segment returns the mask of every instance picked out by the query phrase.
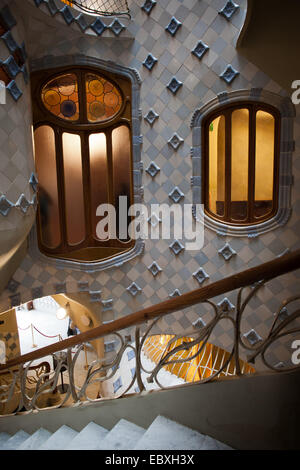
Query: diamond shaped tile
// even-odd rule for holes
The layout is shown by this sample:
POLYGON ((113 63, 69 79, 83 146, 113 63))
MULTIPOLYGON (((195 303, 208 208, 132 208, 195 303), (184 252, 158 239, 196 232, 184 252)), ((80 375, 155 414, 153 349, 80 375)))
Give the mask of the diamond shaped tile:
POLYGON ((161 221, 161 219, 155 214, 157 213, 153 213, 148 219, 148 223, 150 223, 152 227, 156 227, 161 221))
POLYGON ((180 289, 176 289, 168 296, 171 297, 176 297, 181 295, 180 291, 178 290, 180 289))
POLYGON ((49 1, 45 2, 51 15, 53 16, 59 11, 56 5, 54 0, 47 0, 49 1))
POLYGON ((253 329, 252 329, 243 335, 252 346, 253 346, 259 342, 263 340, 262 339, 258 333, 253 329))
POLYGON ((184 250, 184 246, 183 245, 180 241, 176 240, 169 246, 169 247, 173 252, 176 256, 177 255, 183 250, 184 250))
POLYGON ((88 292, 89 290, 89 282, 87 281, 80 281, 77 283, 79 292, 88 292))
POLYGON ((234 311, 235 310, 235 306, 231 303, 227 297, 224 298, 224 299, 217 304, 219 308, 219 310, 223 313, 228 314, 234 311))
POLYGON ((167 87, 173 94, 176 94, 179 89, 182 85, 182 81, 181 83, 176 77, 173 77, 168 84, 167 87))
POLYGON ((234 13, 238 10, 239 6, 240 5, 235 4, 232 0, 229 0, 225 5, 222 10, 219 11, 219 14, 223 16, 228 20, 230 20, 234 13))
POLYGON ((105 311, 112 310, 113 308, 113 299, 108 299, 106 300, 101 300, 101 303, 103 307, 103 311, 105 311))
POLYGON ((1 36, 1 37, 5 43, 10 53, 14 53, 17 50, 18 46, 13 36, 10 31, 7 31, 6 33, 1 36))
POLYGON ((154 66, 157 62, 157 60, 150 52, 143 63, 144 67, 145 66, 150 72, 154 66))
POLYGON ((286 307, 284 307, 282 308, 281 309, 279 313, 278 316, 279 321, 284 321, 289 315, 288 309, 286 307))
POLYGON ((15 293, 18 288, 20 284, 19 282, 13 279, 10 279, 10 280, 7 285, 7 288, 10 292, 15 293))
POLYGON ((206 325, 205 321, 200 317, 201 318, 199 318, 195 321, 192 323, 194 328, 197 329, 201 329, 205 327, 206 325))
POLYGON ((169 193, 169 197, 176 203, 178 203, 183 197, 184 199, 184 193, 177 187, 176 187, 169 193))
POLYGON ((142 289, 134 282, 133 281, 129 287, 127 287, 127 289, 131 295, 135 297, 138 293, 140 293, 142 289))
POLYGON ((6 4, 0 11, 0 19, 1 23, 6 30, 10 30, 11 29, 17 24, 16 20, 12 14, 8 6, 6 4))
POLYGON ((66 291, 66 283, 64 282, 58 282, 60 283, 55 283, 54 285, 55 293, 57 294, 61 293, 65 293, 66 291))
POLYGON ((20 69, 13 56, 9 56, 2 64, 2 66, 7 74, 11 79, 14 79, 20 71, 20 69))
POLYGON ((20 68, 22 69, 20 69, 23 75, 24 80, 25 84, 28 84, 29 82, 29 76, 27 68, 25 64, 20 68))
POLYGON ((17 101, 19 100, 23 93, 22 92, 19 88, 14 80, 13 80, 7 85, 6 89, 7 88, 11 95, 14 100, 17 101))
POLYGON ((155 162, 151 162, 148 167, 145 171, 153 178, 155 177, 160 170, 160 169, 156 164, 155 162))
POLYGON ((205 280, 209 278, 209 276, 203 268, 199 268, 196 272, 193 273, 193 275, 199 283, 200 284, 202 284, 205 280))
POLYGON ((153 8, 156 4, 157 2, 153 0, 146 0, 142 6, 141 7, 148 15, 150 14, 153 8))
POLYGON ((29 183, 32 188, 34 192, 36 192, 38 184, 38 181, 34 173, 32 173, 29 180, 29 183))
POLYGON ((157 118, 158 120, 159 115, 152 109, 150 109, 146 115, 144 117, 145 120, 152 126, 154 123, 157 118))
POLYGON ((102 294, 101 290, 96 290, 98 291, 91 291, 89 292, 90 296, 90 302, 100 302, 101 300, 101 292, 102 294))
POLYGON ((151 272, 154 277, 156 277, 162 270, 159 265, 155 262, 154 262, 149 266, 148 267, 149 271, 151 272))
POLYGON ((14 204, 9 201, 3 194, 0 198, 0 214, 4 215, 2 216, 7 216, 9 213, 12 207, 14 207, 14 204))
POLYGON ((218 253, 223 256, 223 258, 227 261, 229 261, 232 257, 232 256, 236 255, 236 251, 231 247, 229 243, 226 243, 219 251, 218 249, 218 253))
POLYGON ((31 289, 32 296, 32 299, 38 299, 43 297, 43 288, 42 286, 38 286, 31 289))
POLYGON ((24 194, 21 194, 21 195, 15 205, 17 207, 25 214, 26 214, 30 205, 30 203, 27 199, 24 194))
POLYGON ((198 43, 192 51, 192 55, 193 54, 200 60, 209 49, 209 48, 204 42, 200 41, 198 43))
POLYGON ((90 26, 93 31, 99 36, 101 36, 103 32, 107 29, 107 26, 102 22, 100 18, 97 18, 90 26))
POLYGON ((179 28, 179 27, 183 24, 174 17, 172 17, 171 21, 169 23, 166 27, 166 31, 170 33, 172 36, 176 36, 175 35, 179 28))
POLYGON ((169 139, 168 144, 172 146, 174 150, 177 150, 179 147, 184 141, 177 133, 173 133, 175 134, 169 139))
POLYGON ((84 15, 82 13, 78 16, 77 16, 75 20, 76 22, 79 26, 82 31, 84 33, 89 26, 89 25, 86 20, 84 15))
POLYGON ((68 5, 65 5, 60 11, 64 19, 68 26, 69 25, 74 21, 74 19, 73 15, 68 5))
POLYGON ((110 25, 110 29, 113 31, 116 36, 119 36, 121 32, 125 29, 126 29, 124 25, 117 19, 115 19, 113 23, 110 25))
POLYGON ((240 72, 237 71, 229 64, 224 71, 220 76, 227 84, 231 84, 232 82, 240 72))

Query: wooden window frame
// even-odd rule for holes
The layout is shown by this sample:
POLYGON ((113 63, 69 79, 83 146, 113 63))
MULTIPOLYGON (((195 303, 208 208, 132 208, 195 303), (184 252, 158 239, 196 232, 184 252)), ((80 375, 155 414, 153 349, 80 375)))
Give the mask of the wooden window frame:
POLYGON ((279 111, 273 106, 262 102, 246 101, 241 101, 221 106, 206 116, 202 125, 203 156, 202 161, 202 173, 204 177, 204 183, 202 186, 202 200, 204 204, 204 212, 211 218, 231 226, 248 226, 260 224, 272 218, 278 210, 279 169, 281 116, 279 111), (232 221, 230 214, 231 192, 231 121, 232 113, 239 109, 248 109, 249 113, 249 138, 248 169, 248 200, 247 218, 240 221, 232 221), (256 125, 256 115, 257 111, 263 111, 267 112, 273 116, 275 125, 274 132, 274 166, 272 210, 264 216, 256 218, 254 215, 255 165, 256 125), (224 212, 224 216, 219 216, 209 210, 208 202, 209 197, 209 125, 213 120, 222 115, 225 117, 225 191, 224 212))
POLYGON ((81 263, 99 263, 105 259, 113 257, 132 249, 134 245, 134 240, 125 241, 117 240, 98 241, 94 238, 93 233, 91 211, 90 191, 84 191, 86 237, 82 242, 76 245, 76 258, 74 258, 74 245, 70 247, 67 242, 67 231, 62 144, 62 136, 64 132, 80 135, 81 140, 82 160, 83 188, 90 188, 89 137, 92 134, 101 132, 105 134, 107 139, 108 183, 108 203, 115 205, 112 192, 113 184, 111 135, 114 129, 124 125, 129 129, 131 154, 130 183, 130 204, 133 200, 133 162, 131 110, 132 94, 132 85, 131 80, 115 73, 102 70, 92 66, 73 64, 75 65, 33 72, 31 76, 33 117, 34 130, 43 125, 50 126, 53 130, 55 135, 57 180, 58 188, 61 240, 59 247, 52 249, 43 245, 41 237, 39 213, 37 211, 37 237, 39 248, 42 254, 60 260, 68 260, 81 263), (79 110, 80 116, 78 121, 67 121, 52 114, 42 103, 41 92, 45 84, 53 79, 66 73, 74 73, 78 80, 79 110), (119 90, 123 100, 121 108, 113 117, 102 122, 88 122, 86 102, 84 77, 86 73, 92 73, 105 78, 114 84, 119 90), (84 259, 83 255, 87 248, 104 248, 109 250, 107 256, 94 259, 84 259))

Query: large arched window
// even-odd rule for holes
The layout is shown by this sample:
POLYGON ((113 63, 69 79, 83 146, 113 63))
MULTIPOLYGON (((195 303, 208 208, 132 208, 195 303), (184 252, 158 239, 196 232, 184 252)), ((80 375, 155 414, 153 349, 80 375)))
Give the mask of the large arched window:
POLYGON ((273 217, 278 208, 278 184, 280 141, 280 114, 276 108, 268 105, 247 101, 221 107, 206 116, 202 125, 203 159, 203 167, 204 183, 202 187, 205 213, 210 217, 230 225, 244 225, 259 224, 273 217))
POLYGON ((127 196, 127 208, 132 200, 132 168, 131 115, 131 81, 125 77, 81 66, 77 68, 62 68, 50 73, 45 71, 33 73, 32 80, 35 162, 39 182, 37 224, 38 243, 41 252, 49 257, 82 262, 96 262, 116 256, 131 249, 135 243, 128 236, 103 240, 98 238, 96 228, 101 218, 96 215, 97 207, 101 204, 113 204, 118 215, 119 196, 127 196))

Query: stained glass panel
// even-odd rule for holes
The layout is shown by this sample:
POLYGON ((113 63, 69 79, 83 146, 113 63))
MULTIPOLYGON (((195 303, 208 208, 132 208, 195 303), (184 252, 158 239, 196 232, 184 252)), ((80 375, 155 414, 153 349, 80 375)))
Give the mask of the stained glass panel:
POLYGON ((122 99, 120 91, 116 87, 116 86, 105 78, 90 73, 86 75, 86 89, 87 111, 88 122, 101 122, 112 118, 120 111, 122 104, 122 99))
POLYGON ((68 73, 57 77, 48 82, 42 89, 42 100, 45 107, 54 115, 62 119, 70 121, 77 121, 79 118, 78 84, 76 75, 68 73))

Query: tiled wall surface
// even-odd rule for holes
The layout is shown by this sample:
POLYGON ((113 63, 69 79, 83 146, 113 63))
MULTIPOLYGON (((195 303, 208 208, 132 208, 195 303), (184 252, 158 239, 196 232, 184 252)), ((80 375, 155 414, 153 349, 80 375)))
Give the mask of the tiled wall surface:
MULTIPOLYGON (((159 0, 155 2, 140 0, 130 1, 131 22, 122 21, 126 27, 118 36, 112 33, 91 35, 83 31, 73 22, 70 26, 58 14, 52 17, 45 2, 39 6, 33 1, 29 0, 28 18, 24 16, 27 52, 31 61, 48 55, 59 56, 79 54, 111 61, 137 70, 142 80, 140 95, 143 173, 144 201, 148 206, 152 203, 173 203, 169 195, 177 186, 183 195, 179 204, 192 203, 192 190, 191 186, 192 168, 191 155, 192 139, 191 120, 194 112, 221 92, 243 89, 259 88, 283 95, 287 94, 276 83, 237 53, 235 43, 245 18, 246 0, 235 0, 238 7, 229 18, 219 12, 227 5, 227 0, 159 0), (221 76, 230 65, 237 73, 229 84, 221 76), (176 92, 172 92, 173 77, 181 84, 176 92), (181 138, 172 146, 174 133, 181 138), (204 44, 209 47, 200 58, 204 44)), ((288 250, 299 248, 300 218, 300 195, 299 190, 300 172, 300 121, 298 112, 294 127, 295 150, 293 160, 292 216, 285 226, 254 238, 222 236, 209 229, 205 229, 205 244, 198 253, 182 249, 177 253, 170 248, 174 240, 146 240, 144 254, 120 266, 103 271, 91 273, 60 269, 37 260, 28 254, 0 299, 2 311, 14 303, 24 302, 30 299, 63 291, 70 292, 91 291, 91 299, 99 303, 103 309, 103 320, 110 320, 167 299, 175 292, 184 293, 236 272, 272 259, 288 250), (221 250, 227 243, 235 253, 228 259, 221 250), (160 268, 156 275, 149 269, 154 261, 160 268), (128 289, 134 282, 136 289, 128 289)), ((270 282, 251 303, 243 327, 245 334, 253 329, 259 336, 264 337, 272 323, 274 313, 284 299, 297 293, 299 276, 295 273, 270 282)), ((201 317, 205 320, 205 307, 199 306, 168 316, 159 322, 158 327, 163 331, 178 333, 192 328, 192 323, 201 317)), ((213 339, 215 343, 226 348, 231 347, 232 327, 228 321, 219 326, 213 339)), ((14 115, 24 115, 27 124, 29 110, 28 97, 25 92, 16 105, 9 96, 9 103, 14 106, 14 115)), ((1 187, 8 177, 2 162, 13 158, 2 146, 0 175, 1 187)), ((18 155, 22 162, 31 160, 31 152, 26 144, 18 155)), ((30 173, 24 166, 24 173, 18 177, 23 181, 23 192, 30 173)), ((1 127, 1 136, 8 124, 3 117, 1 127)), ((11 10, 16 12, 21 1, 12 3, 11 10)), ((228 299, 235 305, 235 295, 227 294, 228 299)), ((274 360, 281 360, 282 346, 274 360)), ((22 123, 18 122, 20 133, 24 134, 22 123)), ((5 220, 0 218, 0 231, 5 220)), ((2 192, 11 191, 9 185, 2 192)), ((221 303, 225 295, 216 300, 221 303)), ((224 13, 232 13, 229 7, 224 13)), ((0 107, 1 115, 5 111, 0 107)))

